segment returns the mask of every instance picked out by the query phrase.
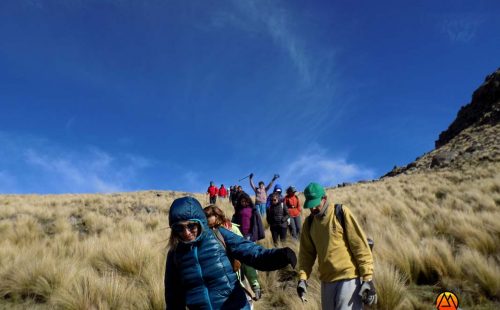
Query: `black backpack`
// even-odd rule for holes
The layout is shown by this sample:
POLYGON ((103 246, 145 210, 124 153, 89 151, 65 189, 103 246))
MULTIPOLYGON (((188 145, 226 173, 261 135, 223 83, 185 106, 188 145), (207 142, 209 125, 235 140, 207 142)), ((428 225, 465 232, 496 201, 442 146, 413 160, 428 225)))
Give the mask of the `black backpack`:
MULTIPOLYGON (((336 218, 340 222, 346 236, 347 238, 347 231, 345 227, 344 213, 343 209, 342 204, 335 204, 335 210, 334 210, 336 218)), ((310 214, 306 219, 309 225, 309 230, 310 230, 313 220, 314 215, 310 214)), ((371 251, 373 250, 374 242, 375 241, 371 238, 367 238, 367 241, 371 251)))

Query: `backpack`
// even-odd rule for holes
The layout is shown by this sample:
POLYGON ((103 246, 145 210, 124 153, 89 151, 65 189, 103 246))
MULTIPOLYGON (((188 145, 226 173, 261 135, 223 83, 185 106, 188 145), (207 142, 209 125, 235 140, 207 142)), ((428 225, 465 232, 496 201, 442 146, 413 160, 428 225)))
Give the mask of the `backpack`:
POLYGON ((213 230, 212 230, 216 238, 223 247, 225 250, 228 258, 233 268, 233 271, 236 272, 240 269, 241 265, 241 262, 235 259, 230 256, 227 250, 227 247, 224 238, 218 228, 213 230))
MULTIPOLYGON (((347 231, 345 227, 344 213, 343 209, 342 204, 335 204, 335 208, 334 212, 337 219, 340 223, 344 231, 344 233, 347 237, 347 231)), ((309 225, 309 231, 310 229, 312 224, 313 218, 314 215, 310 214, 306 219, 309 225)), ((370 248, 370 251, 372 251, 374 244, 374 240, 371 238, 367 238, 367 241, 370 248)))
MULTIPOLYGON (((233 271, 235 272, 239 271, 241 267, 241 263, 240 261, 235 259, 230 256, 227 250, 227 247, 224 238, 220 232, 218 228, 214 230, 213 231, 216 238, 224 248, 229 259, 233 267, 233 271)), ((237 281, 245 293, 250 298, 255 301, 257 300, 249 290, 243 285, 241 281, 237 281)), ((241 276, 243 280, 243 275, 241 275, 241 276)))

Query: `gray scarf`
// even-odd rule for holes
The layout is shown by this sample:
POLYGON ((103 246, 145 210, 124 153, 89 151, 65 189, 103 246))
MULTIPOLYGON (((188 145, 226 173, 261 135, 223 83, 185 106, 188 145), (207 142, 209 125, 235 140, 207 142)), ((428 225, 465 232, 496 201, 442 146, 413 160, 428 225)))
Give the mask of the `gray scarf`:
POLYGON ((326 212, 329 206, 329 203, 327 199, 323 207, 323 208, 319 213, 314 216, 318 217, 324 217, 326 214, 326 212))

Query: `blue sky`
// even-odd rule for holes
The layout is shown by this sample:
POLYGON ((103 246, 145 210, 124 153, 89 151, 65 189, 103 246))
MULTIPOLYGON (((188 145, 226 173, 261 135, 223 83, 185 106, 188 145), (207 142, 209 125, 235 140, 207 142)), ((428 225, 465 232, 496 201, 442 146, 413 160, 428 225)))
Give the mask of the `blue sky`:
MULTIPOLYGON (((257 180, 267 181, 278 172, 283 186, 292 184, 301 189, 313 180, 328 186, 343 182, 378 178, 397 165, 405 165, 432 148, 439 134, 452 122, 461 106, 469 102, 473 91, 500 65, 500 0, 391 1, 273 1, 233 0, 228 1, 100 0, 2 0, 0 6, 0 193, 78 193, 157 190, 205 191, 210 180, 229 185, 253 171, 257 180)), ((240 183, 249 190, 246 180, 240 183)))

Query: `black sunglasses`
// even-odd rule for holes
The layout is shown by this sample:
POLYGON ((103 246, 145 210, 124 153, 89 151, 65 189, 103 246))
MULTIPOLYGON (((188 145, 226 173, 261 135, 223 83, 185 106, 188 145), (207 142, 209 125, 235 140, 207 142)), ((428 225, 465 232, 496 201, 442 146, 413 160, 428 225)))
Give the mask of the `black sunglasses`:
POLYGON ((187 229, 191 232, 193 232, 198 229, 199 224, 195 222, 191 222, 187 224, 181 224, 179 223, 175 224, 171 227, 174 232, 178 234, 182 233, 186 229, 187 229))

